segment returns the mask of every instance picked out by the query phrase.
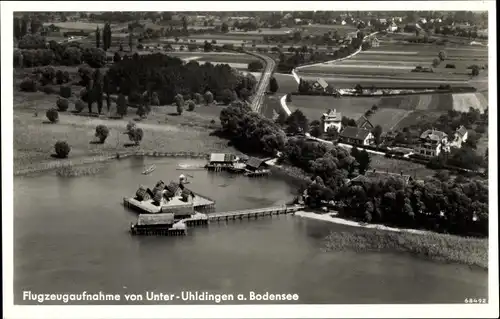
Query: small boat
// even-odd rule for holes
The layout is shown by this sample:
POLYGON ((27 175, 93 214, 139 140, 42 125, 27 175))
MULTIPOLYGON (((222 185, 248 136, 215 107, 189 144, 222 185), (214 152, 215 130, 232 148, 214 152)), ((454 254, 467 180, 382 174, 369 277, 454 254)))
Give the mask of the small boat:
POLYGON ((154 171, 156 168, 156 167, 154 164, 147 169, 142 172, 143 175, 147 175, 154 171))

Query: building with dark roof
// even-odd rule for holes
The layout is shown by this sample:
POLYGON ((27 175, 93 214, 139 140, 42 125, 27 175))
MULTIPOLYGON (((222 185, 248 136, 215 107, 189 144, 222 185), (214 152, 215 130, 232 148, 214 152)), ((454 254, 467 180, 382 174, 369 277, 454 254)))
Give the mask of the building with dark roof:
POLYGON ((254 157, 250 157, 246 163, 246 169, 253 171, 266 168, 269 166, 266 163, 267 160, 269 160, 269 158, 263 159, 256 158, 254 157))
POLYGON ((341 141, 346 143, 358 145, 369 145, 374 141, 374 137, 370 130, 365 129, 356 127, 351 127, 347 126, 340 134, 341 141))
POLYGON ((374 128, 374 125, 370 122, 366 116, 362 115, 356 122, 356 126, 359 128, 368 129, 370 130, 374 128))

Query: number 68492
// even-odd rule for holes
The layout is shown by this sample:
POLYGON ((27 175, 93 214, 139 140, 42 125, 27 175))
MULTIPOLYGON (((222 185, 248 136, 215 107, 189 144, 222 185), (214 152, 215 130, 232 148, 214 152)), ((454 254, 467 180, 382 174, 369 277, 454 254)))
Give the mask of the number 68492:
POLYGON ((464 303, 471 304, 486 304, 488 303, 486 298, 465 298, 464 303))

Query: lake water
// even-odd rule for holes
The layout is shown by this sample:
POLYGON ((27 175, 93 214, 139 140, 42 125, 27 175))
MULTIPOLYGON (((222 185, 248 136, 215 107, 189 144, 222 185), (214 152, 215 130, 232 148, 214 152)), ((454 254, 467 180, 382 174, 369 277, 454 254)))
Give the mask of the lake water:
MULTIPOLYGON (((87 293, 143 294, 149 291, 179 294, 183 291, 246 294, 250 292, 294 293, 299 295, 299 303, 462 303, 465 298, 487 298, 487 271, 465 266, 437 263, 402 254, 338 252, 322 252, 322 240, 330 230, 344 230, 348 227, 290 216, 282 216, 249 221, 230 221, 191 230, 187 237, 151 237, 131 236, 128 231, 131 222, 136 221, 136 214, 127 210, 121 205, 123 196, 133 196, 140 183, 152 187, 157 180, 176 180, 181 173, 192 175, 190 189, 216 199, 218 211, 262 207, 283 203, 291 198, 294 186, 274 178, 253 179, 203 171, 180 171, 176 169, 179 163, 201 163, 197 160, 132 158, 103 164, 105 169, 99 175, 76 178, 58 178, 54 172, 14 179, 14 298, 16 304, 36 304, 22 299, 23 291, 38 293, 87 293), (155 163, 156 171, 150 176, 140 175, 145 166, 155 163)), ((170 303, 185 304, 178 300, 170 303)), ((122 296, 120 303, 127 303, 122 296)))

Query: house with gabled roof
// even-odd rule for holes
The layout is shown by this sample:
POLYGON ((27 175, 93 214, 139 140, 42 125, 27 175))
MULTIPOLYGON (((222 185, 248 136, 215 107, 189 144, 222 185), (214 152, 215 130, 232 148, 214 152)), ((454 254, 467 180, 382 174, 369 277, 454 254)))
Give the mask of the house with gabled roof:
POLYGON ((329 109, 326 113, 323 114, 321 118, 321 122, 323 127, 323 132, 327 132, 329 128, 330 128, 334 127, 339 133, 342 129, 342 117, 341 113, 336 111, 335 109, 333 110, 329 109))
POLYGON ((318 78, 313 84, 313 89, 317 91, 321 91, 326 92, 327 89, 329 85, 323 78, 318 78))
POLYGON ((449 152, 448 136, 446 133, 434 129, 430 129, 423 132, 420 136, 420 140, 419 144, 415 148, 415 153, 421 156, 428 158, 434 157, 439 155, 442 151, 449 152))
POLYGON ((265 163, 271 158, 266 158, 262 159, 253 157, 250 157, 246 163, 246 167, 245 168, 249 170, 254 171, 261 169, 267 168, 269 164, 265 163))
POLYGON ((340 136, 341 141, 347 143, 358 145, 369 145, 374 141, 374 137, 371 131, 366 129, 356 127, 352 127, 348 126, 341 131, 340 136))
POLYGON ((450 144, 450 146, 460 148, 465 141, 467 140, 468 136, 468 132, 466 128, 465 128, 462 124, 456 131, 454 135, 454 139, 450 144))
POLYGON ((362 115, 356 122, 356 126, 359 128, 368 129, 370 130, 374 128, 374 126, 368 119, 365 115, 362 115))

